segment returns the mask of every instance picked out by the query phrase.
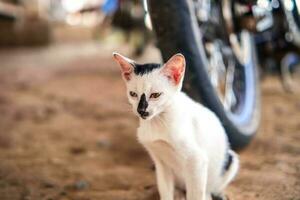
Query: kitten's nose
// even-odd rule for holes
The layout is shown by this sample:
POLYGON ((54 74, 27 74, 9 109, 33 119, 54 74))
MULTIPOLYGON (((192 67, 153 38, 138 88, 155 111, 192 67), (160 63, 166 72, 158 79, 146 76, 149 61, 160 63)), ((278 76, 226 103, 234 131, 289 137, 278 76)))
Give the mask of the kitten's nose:
POLYGON ((144 110, 138 109, 137 111, 140 115, 141 117, 145 117, 149 116, 149 112, 147 112, 144 110))
POLYGON ((144 93, 141 96, 137 109, 137 111, 140 115, 143 118, 149 116, 149 112, 146 112, 146 110, 148 106, 148 102, 146 101, 146 97, 144 93))

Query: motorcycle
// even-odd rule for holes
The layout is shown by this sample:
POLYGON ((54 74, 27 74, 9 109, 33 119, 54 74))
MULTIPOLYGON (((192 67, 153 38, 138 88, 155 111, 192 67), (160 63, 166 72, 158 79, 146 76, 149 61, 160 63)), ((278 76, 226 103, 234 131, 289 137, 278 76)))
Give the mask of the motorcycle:
MULTIPOLYGON (((163 60, 167 60, 174 54, 180 52, 186 57, 187 67, 185 79, 183 87, 185 92, 197 101, 201 102, 213 111, 220 119, 227 133, 231 146, 235 149, 241 149, 249 143, 257 131, 260 121, 260 93, 258 72, 260 64, 264 64, 266 56, 274 56, 275 52, 282 55, 275 58, 285 59, 285 52, 300 49, 300 21, 299 12, 300 4, 298 0, 189 0, 144 0, 144 7, 151 20, 152 25, 163 60)), ((289 67, 292 59, 288 59, 284 65, 289 67)))

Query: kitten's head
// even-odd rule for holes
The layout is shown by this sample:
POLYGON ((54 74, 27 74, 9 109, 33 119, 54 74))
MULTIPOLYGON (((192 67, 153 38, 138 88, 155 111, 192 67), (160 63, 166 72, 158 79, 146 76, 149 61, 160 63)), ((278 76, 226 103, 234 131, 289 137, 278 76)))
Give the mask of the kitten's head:
POLYGON ((173 98, 175 94, 181 90, 185 69, 185 57, 181 54, 177 54, 170 58, 164 65, 151 63, 149 64, 137 64, 132 60, 121 55, 117 53, 113 53, 113 56, 119 65, 121 70, 122 76, 126 84, 127 90, 127 96, 135 114, 143 119, 147 120, 151 119, 162 112, 173 98))

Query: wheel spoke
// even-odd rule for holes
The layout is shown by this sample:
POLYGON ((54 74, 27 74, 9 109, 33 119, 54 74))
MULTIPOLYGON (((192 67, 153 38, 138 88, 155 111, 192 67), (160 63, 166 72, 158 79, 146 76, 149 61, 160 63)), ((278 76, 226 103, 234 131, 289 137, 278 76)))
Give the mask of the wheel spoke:
POLYGON ((229 110, 237 103, 237 99, 234 92, 233 87, 234 78, 235 68, 235 64, 234 62, 230 60, 229 63, 227 70, 226 77, 225 87, 224 102, 224 106, 225 110, 229 110))

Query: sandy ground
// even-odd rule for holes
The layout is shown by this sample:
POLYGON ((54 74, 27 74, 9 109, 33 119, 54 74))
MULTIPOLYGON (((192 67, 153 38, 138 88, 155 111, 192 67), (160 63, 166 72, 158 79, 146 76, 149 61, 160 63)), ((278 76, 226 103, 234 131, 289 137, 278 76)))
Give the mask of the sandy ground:
MULTIPOLYGON (((0 51, 0 58, 0 200, 147 200, 158 199, 157 191, 151 162, 141 145, 136 141, 135 132, 137 125, 137 120, 131 113, 124 92, 124 87, 117 67, 110 58, 111 49, 102 48, 92 45, 69 45, 49 47, 40 49, 0 51)), ((231 200, 300 200, 300 89, 294 94, 284 93, 277 79, 269 78, 262 83, 262 122, 260 130, 256 137, 249 147, 240 153, 241 167, 239 175, 226 192, 231 200)))

